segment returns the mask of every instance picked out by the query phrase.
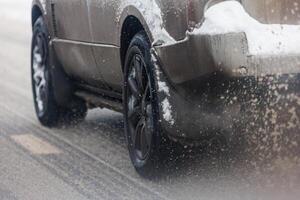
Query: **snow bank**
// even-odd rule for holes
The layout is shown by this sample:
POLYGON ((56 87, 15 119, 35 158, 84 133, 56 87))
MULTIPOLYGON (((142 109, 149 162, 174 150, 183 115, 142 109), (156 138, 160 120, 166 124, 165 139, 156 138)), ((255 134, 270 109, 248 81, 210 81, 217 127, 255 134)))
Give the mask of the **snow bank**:
POLYGON ((227 1, 216 4, 208 9, 205 14, 205 20, 201 26, 193 31, 192 34, 214 35, 232 33, 245 33, 247 37, 249 49, 249 53, 252 55, 277 55, 296 54, 300 54, 300 26, 296 25, 265 24, 262 24, 250 16, 239 2, 235 1, 227 1))

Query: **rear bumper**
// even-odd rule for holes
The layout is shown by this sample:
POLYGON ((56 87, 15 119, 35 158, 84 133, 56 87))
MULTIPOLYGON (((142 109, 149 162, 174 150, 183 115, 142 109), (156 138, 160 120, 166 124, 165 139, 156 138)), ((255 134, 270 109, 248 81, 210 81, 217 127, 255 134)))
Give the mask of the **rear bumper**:
POLYGON ((256 77, 268 75, 300 73, 300 55, 250 55, 248 49, 247 36, 243 33, 237 33, 218 35, 198 35, 188 33, 186 39, 177 43, 169 45, 155 47, 158 57, 166 75, 173 84, 180 84, 205 76, 215 73, 222 73, 227 76, 232 77, 243 77, 254 76, 256 77))
MULTIPOLYGON (((239 120, 244 117, 243 111, 248 102, 259 102, 265 105, 271 103, 268 95, 276 94, 287 95, 291 94, 296 95, 296 98, 300 99, 300 55, 270 56, 252 56, 248 54, 247 40, 245 34, 227 34, 225 35, 210 36, 196 35, 188 35, 187 39, 176 44, 165 46, 155 47, 154 53, 156 65, 159 96, 161 115, 161 123, 163 128, 170 138, 200 140, 204 138, 210 138, 213 134, 221 132, 228 133, 230 138, 235 123, 240 123, 239 120)), ((294 105, 298 111, 300 107, 299 101, 294 105)))

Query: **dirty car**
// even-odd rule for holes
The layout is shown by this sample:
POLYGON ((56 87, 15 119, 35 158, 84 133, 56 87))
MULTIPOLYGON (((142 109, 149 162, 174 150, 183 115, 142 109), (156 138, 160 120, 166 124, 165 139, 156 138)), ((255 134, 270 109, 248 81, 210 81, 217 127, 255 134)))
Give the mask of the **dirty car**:
POLYGON ((228 141, 233 137, 232 130, 233 124, 244 115, 243 111, 249 101, 264 91, 266 78, 275 84, 291 82, 293 90, 299 90, 300 54, 300 2, 292 0, 120 0, 33 0, 32 9, 32 84, 36 113, 40 122, 46 126, 53 127, 62 122, 73 122, 83 120, 89 108, 107 108, 124 113, 125 131, 130 157, 134 166, 141 174, 146 173, 162 158, 160 151, 168 140, 184 143, 200 143, 221 134, 228 141))

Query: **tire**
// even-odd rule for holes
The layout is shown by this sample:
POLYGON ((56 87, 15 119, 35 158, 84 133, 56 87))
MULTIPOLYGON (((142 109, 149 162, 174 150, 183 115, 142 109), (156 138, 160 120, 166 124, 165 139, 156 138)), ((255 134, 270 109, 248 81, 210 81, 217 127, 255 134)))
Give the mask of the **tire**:
POLYGON ((157 164, 159 160, 163 159, 160 153, 160 148, 162 143, 162 139, 159 122, 159 108, 153 63, 151 61, 150 47, 151 47, 149 40, 145 32, 143 31, 135 35, 127 51, 124 72, 124 88, 123 96, 124 110, 125 132, 128 144, 128 148, 131 160, 135 168, 140 175, 145 176, 149 176, 157 164))
POLYGON ((87 108, 84 101, 75 98, 71 101, 67 107, 63 107, 58 104, 55 99, 54 92, 54 88, 52 82, 52 75, 50 65, 50 61, 49 36, 47 28, 42 17, 39 17, 35 23, 33 29, 32 43, 31 52, 31 74, 32 86, 34 105, 37 117, 41 124, 45 126, 50 127, 58 125, 60 122, 65 123, 79 122, 85 118, 87 112, 87 108))

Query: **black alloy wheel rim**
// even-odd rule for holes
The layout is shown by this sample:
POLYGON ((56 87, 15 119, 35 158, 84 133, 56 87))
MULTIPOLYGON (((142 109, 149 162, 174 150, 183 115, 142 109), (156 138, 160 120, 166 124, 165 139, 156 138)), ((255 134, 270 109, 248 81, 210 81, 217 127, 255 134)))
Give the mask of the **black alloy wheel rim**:
POLYGON ((37 32, 34 36, 32 50, 32 83, 34 92, 34 96, 35 106, 37 111, 39 115, 41 115, 45 112, 46 108, 46 104, 48 97, 47 91, 48 83, 47 64, 47 57, 48 53, 47 44, 45 36, 42 32, 37 32))
POLYGON ((129 70, 127 80, 127 111, 128 129, 129 144, 132 151, 135 155, 135 157, 141 161, 147 160, 151 152, 153 129, 153 110, 151 94, 151 89, 150 80, 146 70, 146 65, 142 56, 138 54, 134 54, 129 64, 129 70))

